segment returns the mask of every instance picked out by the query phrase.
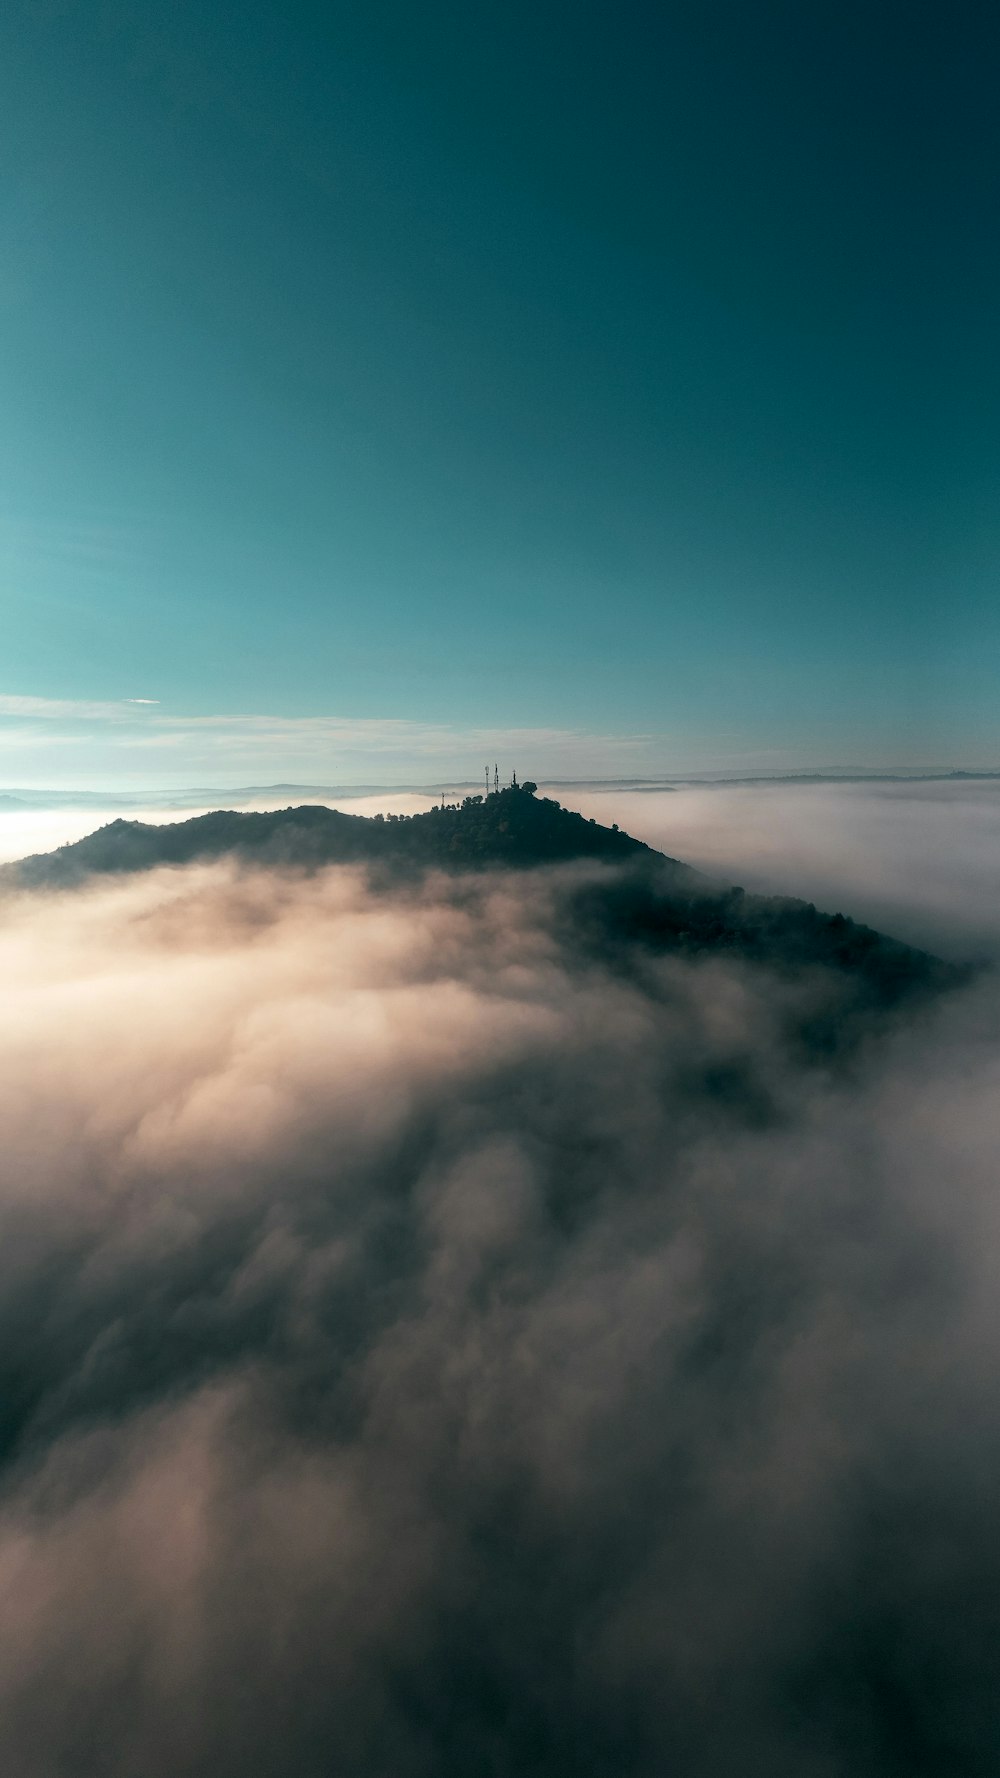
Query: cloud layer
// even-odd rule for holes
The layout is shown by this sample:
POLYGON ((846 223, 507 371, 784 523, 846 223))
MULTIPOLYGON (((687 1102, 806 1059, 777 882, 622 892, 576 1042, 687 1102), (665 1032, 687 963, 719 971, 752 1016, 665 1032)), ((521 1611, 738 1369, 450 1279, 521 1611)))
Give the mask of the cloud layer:
POLYGON ((1000 1459, 994 1162, 1000 1127, 1000 1048, 994 991, 983 983, 868 1048, 836 1077, 800 1063, 785 1042, 788 1005, 812 990, 749 968, 638 957, 616 970, 577 943, 564 915, 574 872, 452 882, 376 897, 353 871, 291 876, 192 869, 4 905, 0 957, 7 993, 0 1043, 4 1457, 0 1480, 0 1763, 26 1778, 59 1774, 394 1778, 760 1774, 762 1778, 857 1778, 996 1771, 1000 1575, 993 1524, 1000 1459))
POLYGON ((669 793, 605 790, 575 794, 573 804, 604 823, 616 818, 629 833, 704 870, 761 892, 791 894, 843 911, 916 944, 959 957, 1000 955, 996 886, 1000 876, 1000 779, 831 783, 682 784, 669 793))

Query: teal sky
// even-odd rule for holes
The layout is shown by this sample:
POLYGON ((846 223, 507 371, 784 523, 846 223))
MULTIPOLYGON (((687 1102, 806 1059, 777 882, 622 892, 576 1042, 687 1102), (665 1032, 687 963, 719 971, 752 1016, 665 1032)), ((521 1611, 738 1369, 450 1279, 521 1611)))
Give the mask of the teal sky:
POLYGON ((999 511, 1000 15, 989 5, 772 4, 324 4, 11 4, 0 25, 0 330, 0 778, 5 783, 127 779, 428 778, 509 739, 525 771, 622 772, 849 762, 994 764, 1000 761, 999 511))

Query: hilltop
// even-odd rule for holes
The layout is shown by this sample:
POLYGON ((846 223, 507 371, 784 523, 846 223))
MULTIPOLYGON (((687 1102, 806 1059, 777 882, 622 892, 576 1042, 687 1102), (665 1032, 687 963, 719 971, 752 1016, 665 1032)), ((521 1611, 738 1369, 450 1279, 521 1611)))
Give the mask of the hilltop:
POLYGON ((800 1035, 820 1051, 849 1047, 854 1033, 899 1004, 958 984, 966 973, 837 913, 829 914, 797 899, 746 894, 741 888, 719 884, 614 827, 605 827, 534 793, 536 786, 528 784, 408 816, 361 816, 310 805, 268 813, 215 812, 167 825, 118 819, 80 841, 0 868, 0 887, 11 891, 73 888, 94 877, 125 874, 231 856, 264 868, 314 869, 333 863, 364 864, 376 890, 418 880, 429 869, 458 874, 500 869, 527 870, 580 860, 613 868, 568 879, 560 891, 566 940, 616 970, 635 971, 647 957, 724 955, 763 967, 787 980, 819 984, 815 1004, 799 1021, 800 1035))
MULTIPOLYGON (((315 804, 263 814, 223 810, 165 825, 119 818, 79 841, 47 854, 34 855, 0 871, 0 882, 23 887, 66 887, 95 874, 138 871, 164 864, 177 865, 232 854, 253 858, 256 862, 308 867, 337 862, 416 868, 470 869, 501 866, 528 867, 584 858, 620 861, 638 857, 663 858, 631 836, 588 820, 551 799, 536 796, 533 784, 504 790, 486 797, 475 795, 410 816, 358 816, 315 804)), ((687 870, 676 861, 670 861, 679 874, 687 870)))

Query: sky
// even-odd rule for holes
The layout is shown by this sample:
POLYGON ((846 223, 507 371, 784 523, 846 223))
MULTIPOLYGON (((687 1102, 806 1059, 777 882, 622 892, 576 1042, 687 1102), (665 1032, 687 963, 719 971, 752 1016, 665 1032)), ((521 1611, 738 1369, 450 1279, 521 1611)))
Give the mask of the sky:
POLYGON ((0 784, 428 781, 505 748, 523 775, 607 775, 861 763, 991 765, 1000 761, 997 461, 1000 433, 997 16, 987 5, 602 4, 205 4, 13 2, 0 21, 0 600, 0 784))

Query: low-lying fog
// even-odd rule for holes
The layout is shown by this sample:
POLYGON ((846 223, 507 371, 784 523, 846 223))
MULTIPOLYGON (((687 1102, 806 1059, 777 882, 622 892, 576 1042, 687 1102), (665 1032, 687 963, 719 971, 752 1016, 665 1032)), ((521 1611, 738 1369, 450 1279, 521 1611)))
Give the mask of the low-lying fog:
MULTIPOLYGON (((217 864, 6 898, 0 922, 0 1769, 25 1778, 627 1778, 991 1778, 1000 1768, 1000 1400, 1000 1198, 1000 1002, 988 974, 888 1032, 875 1026, 849 1066, 827 1069, 788 1044, 786 1014, 814 985, 724 957, 605 956, 566 922, 564 889, 576 869, 423 882, 374 894, 356 869, 302 875, 217 864)), ((996 939, 986 891, 998 852, 992 789, 828 786, 577 796, 580 805, 725 875, 799 892, 935 935, 943 950, 996 939)))
MULTIPOLYGON (((1000 780, 960 781, 939 780, 847 783, 764 783, 740 785, 682 785, 672 791, 634 791, 611 788, 540 788, 565 804, 609 825, 612 821, 649 844, 717 876, 760 892, 796 895, 833 911, 841 911, 910 941, 956 958, 1000 953, 1000 780)), ((180 808, 163 801, 125 808, 115 805, 49 810, 0 809, 0 862, 74 841, 120 815, 151 822, 174 821, 226 804, 223 796, 210 805, 180 808)), ((420 813, 440 796, 415 790, 353 797, 314 798, 357 814, 420 813)), ((288 797, 258 797, 237 806, 265 810, 287 806, 288 797)))
POLYGON ((1000 914, 1000 779, 972 781, 944 781, 681 786, 673 792, 590 791, 574 795, 572 805, 606 823, 613 821, 651 845, 711 873, 761 892, 790 894, 851 915, 912 942, 952 955, 997 954, 1000 914))
POLYGON ((5 807, 0 798, 0 863, 51 850, 79 840, 109 822, 122 818, 155 824, 183 821, 223 807, 266 812, 288 807, 290 801, 318 803, 363 815, 392 812, 410 814, 423 812, 440 799, 440 793, 413 791, 343 797, 320 795, 237 796, 229 800, 223 790, 211 801, 177 801, 164 798, 94 801, 83 806, 71 804, 55 808, 5 807))

